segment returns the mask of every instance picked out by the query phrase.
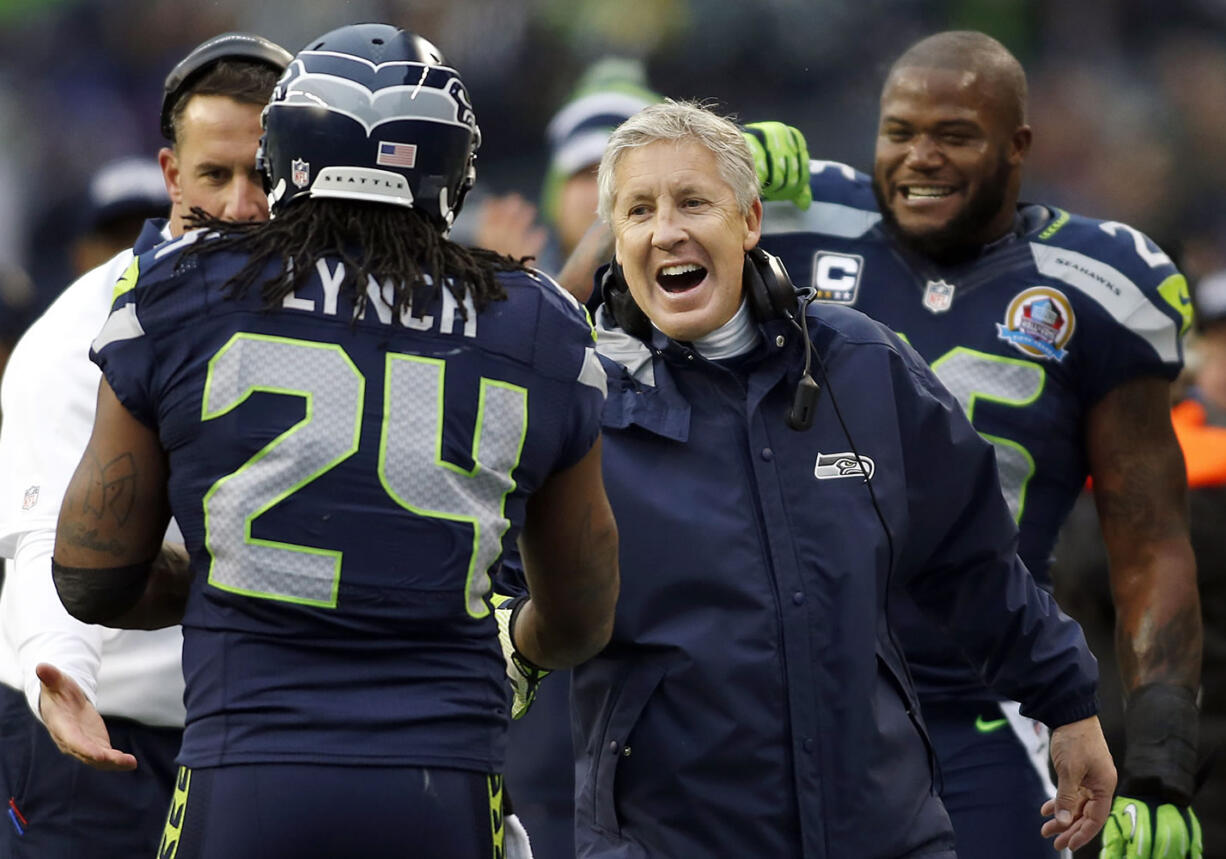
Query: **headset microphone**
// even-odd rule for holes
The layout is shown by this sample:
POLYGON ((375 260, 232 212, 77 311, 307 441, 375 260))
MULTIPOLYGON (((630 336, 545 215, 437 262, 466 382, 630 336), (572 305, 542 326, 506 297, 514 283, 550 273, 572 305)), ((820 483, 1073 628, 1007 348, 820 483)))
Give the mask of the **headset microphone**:
POLYGON ((812 425, 817 402, 821 392, 819 384, 806 372, 799 381, 795 391, 792 404, 786 416, 787 426, 793 430, 800 431, 808 430, 812 425))
POLYGON ((815 293, 811 290, 797 290, 799 302, 798 312, 801 320, 799 324, 790 312, 786 317, 800 330, 805 347, 805 361, 803 371, 794 393, 792 404, 784 420, 789 428, 796 431, 806 431, 812 426, 818 401, 822 388, 810 373, 811 359, 816 350, 809 337, 807 329, 807 306, 813 299, 815 293))

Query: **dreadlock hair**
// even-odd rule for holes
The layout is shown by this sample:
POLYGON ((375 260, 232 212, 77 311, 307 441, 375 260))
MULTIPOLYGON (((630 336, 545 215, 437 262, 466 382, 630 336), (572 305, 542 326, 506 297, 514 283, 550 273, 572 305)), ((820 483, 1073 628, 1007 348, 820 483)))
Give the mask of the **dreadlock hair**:
POLYGON ((444 238, 442 222, 416 209, 340 199, 308 199, 293 205, 268 222, 224 222, 194 207, 187 225, 219 234, 208 241, 193 243, 180 255, 179 266, 186 258, 230 249, 248 254, 246 264, 222 287, 231 298, 247 293, 273 258, 280 262, 276 273, 258 286, 266 309, 275 308, 314 273, 317 259, 334 255, 345 264, 340 291, 353 299, 356 320, 368 302, 367 284, 370 278, 380 285, 391 284, 393 312, 406 315, 415 303, 419 310, 437 295, 439 283, 445 283, 466 320, 465 299, 467 293, 478 313, 492 301, 505 300, 505 291, 494 275, 498 272, 528 270, 524 262, 487 250, 462 246, 444 238))

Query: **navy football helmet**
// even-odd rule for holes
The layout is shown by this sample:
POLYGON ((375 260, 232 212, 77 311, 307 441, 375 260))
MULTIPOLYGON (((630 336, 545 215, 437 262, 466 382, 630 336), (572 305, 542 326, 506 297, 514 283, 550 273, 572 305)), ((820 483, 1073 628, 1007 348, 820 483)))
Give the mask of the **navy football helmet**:
POLYGON ((410 207, 434 215, 449 228, 475 178, 475 153, 482 140, 468 94, 458 72, 447 65, 436 47, 421 37, 389 25, 363 24, 342 27, 314 40, 293 58, 263 114, 264 132, 256 161, 266 178, 272 217, 296 200, 306 198, 342 198, 410 207))

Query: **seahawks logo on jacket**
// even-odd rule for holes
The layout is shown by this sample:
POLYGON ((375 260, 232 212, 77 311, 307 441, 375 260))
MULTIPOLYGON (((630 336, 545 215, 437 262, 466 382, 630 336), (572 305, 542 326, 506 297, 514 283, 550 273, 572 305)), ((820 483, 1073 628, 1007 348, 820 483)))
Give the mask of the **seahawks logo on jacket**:
POLYGON ((866 479, 871 479, 875 471, 875 462, 869 457, 861 455, 858 462, 855 455, 851 451, 831 454, 825 454, 819 453, 815 465, 814 474, 817 479, 822 480, 862 476, 866 479))

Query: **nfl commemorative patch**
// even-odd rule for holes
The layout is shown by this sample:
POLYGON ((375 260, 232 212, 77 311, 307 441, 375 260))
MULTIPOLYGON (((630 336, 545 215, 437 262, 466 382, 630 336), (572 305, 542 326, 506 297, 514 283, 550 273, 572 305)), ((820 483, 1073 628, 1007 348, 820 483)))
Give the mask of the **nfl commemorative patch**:
POLYGON ((1067 354, 1065 347, 1072 337, 1075 327, 1075 316, 1069 299, 1060 291, 1047 286, 1037 286, 1026 289, 1013 298, 1006 311, 1004 324, 997 323, 998 337, 1030 357, 1062 361, 1067 354))

